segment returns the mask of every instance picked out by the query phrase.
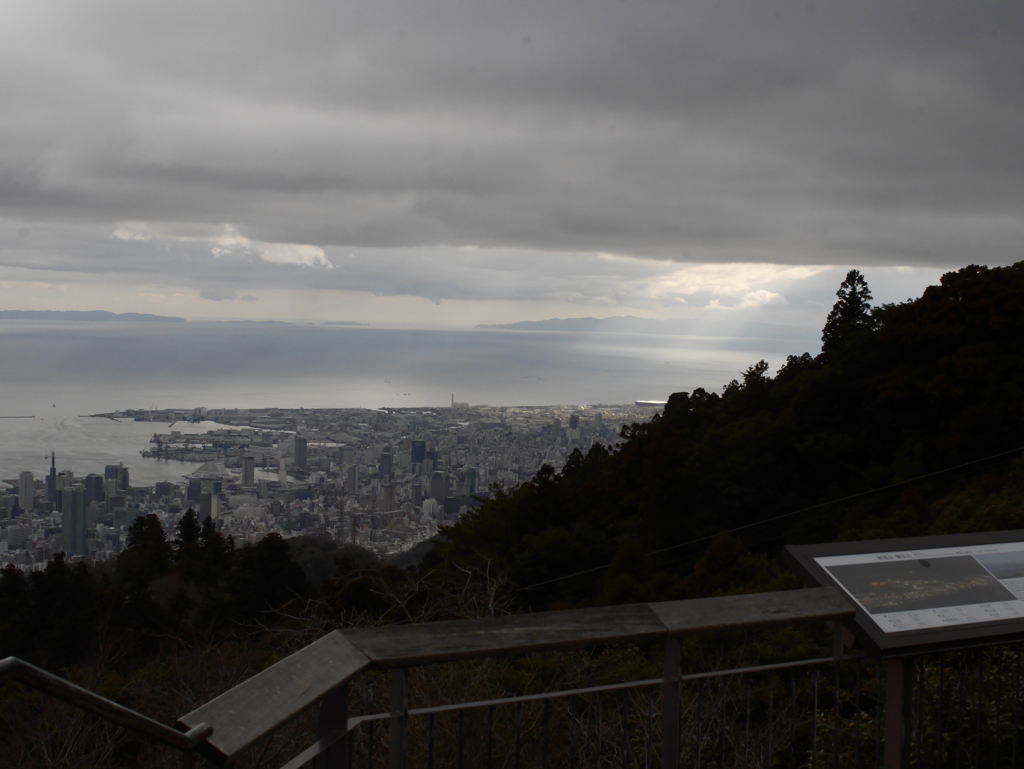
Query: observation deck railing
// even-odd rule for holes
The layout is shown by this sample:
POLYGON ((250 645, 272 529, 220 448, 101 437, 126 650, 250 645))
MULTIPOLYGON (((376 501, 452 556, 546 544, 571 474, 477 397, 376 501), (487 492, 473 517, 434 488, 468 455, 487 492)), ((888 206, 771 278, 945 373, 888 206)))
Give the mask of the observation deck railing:
POLYGON ((183 766, 193 766, 197 754, 212 766, 231 766, 249 748, 319 704, 316 741, 283 767, 375 768, 438 767, 643 767, 723 769, 727 767, 965 767, 1018 765, 1021 647, 1004 645, 887 662, 844 653, 842 624, 856 612, 834 587, 805 590, 334 631, 184 716, 171 728, 13 658, 0 662, 0 682, 11 677, 182 752, 183 766), (665 644, 662 676, 588 687, 410 709, 410 669, 442 663, 628 644, 665 644), (684 674, 683 639, 700 634, 831 621, 834 647, 830 656, 684 674), (349 683, 373 670, 390 672, 390 711, 355 715, 349 714, 349 683))

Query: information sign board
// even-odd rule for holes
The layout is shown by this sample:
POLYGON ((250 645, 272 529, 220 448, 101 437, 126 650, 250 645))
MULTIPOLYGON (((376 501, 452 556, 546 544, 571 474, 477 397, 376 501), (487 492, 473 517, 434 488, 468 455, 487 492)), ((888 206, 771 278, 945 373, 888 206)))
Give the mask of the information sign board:
POLYGON ((879 651, 895 650, 906 651, 911 647, 948 646, 988 636, 1024 635, 1024 530, 785 547, 784 558, 806 583, 815 586, 831 585, 841 589, 858 609, 851 630, 863 641, 879 651))

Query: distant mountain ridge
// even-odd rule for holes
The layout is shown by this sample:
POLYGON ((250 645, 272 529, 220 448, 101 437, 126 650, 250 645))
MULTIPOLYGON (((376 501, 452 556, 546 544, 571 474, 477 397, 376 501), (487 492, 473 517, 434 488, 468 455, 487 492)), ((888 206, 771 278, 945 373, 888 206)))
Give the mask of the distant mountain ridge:
MULTIPOLYGON (((631 316, 616 316, 608 318, 557 318, 538 321, 523 321, 507 324, 479 324, 474 328, 488 330, 627 333, 700 336, 720 336, 725 334, 721 329, 694 319, 654 319, 631 316)), ((801 335, 804 329, 749 320, 737 328, 730 329, 729 336, 744 336, 778 338, 788 338, 801 335)))
POLYGON ((46 310, 34 311, 0 310, 0 320, 47 320, 70 321, 120 321, 185 323, 186 319, 179 317, 163 316, 141 313, 114 313, 107 311, 60 311, 46 310))

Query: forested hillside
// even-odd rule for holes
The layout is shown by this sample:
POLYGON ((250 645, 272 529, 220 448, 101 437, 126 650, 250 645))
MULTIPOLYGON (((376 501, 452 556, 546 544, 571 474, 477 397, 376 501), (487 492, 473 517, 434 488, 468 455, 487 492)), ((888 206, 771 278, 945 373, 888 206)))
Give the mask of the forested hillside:
POLYGON ((720 395, 699 389, 672 395, 661 418, 623 431, 624 442, 614 454, 597 445, 585 455, 576 453, 559 474, 545 468, 533 481, 501 495, 448 530, 435 562, 478 560, 508 571, 528 607, 542 607, 704 595, 719 590, 785 584, 786 578, 771 558, 784 543, 921 534, 958 529, 1024 526, 1012 470, 1024 437, 1024 262, 1005 268, 968 267, 946 275, 917 300, 871 308, 871 292, 859 272, 851 270, 825 323, 820 355, 792 355, 774 375, 763 360, 751 366, 720 395))

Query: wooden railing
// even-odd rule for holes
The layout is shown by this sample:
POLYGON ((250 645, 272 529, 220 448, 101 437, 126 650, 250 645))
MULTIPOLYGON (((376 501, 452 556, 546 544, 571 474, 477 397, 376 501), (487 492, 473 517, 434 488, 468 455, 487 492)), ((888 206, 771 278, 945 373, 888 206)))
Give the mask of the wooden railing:
MULTIPOLYGON (((833 587, 793 591, 539 613, 466 620, 335 631, 181 718, 176 726, 183 730, 195 730, 203 724, 212 725, 213 733, 197 746, 200 753, 219 767, 227 765, 244 750, 319 702, 318 741, 286 766, 297 767, 314 761, 316 766, 343 767, 345 739, 351 725, 347 710, 347 683, 366 669, 392 670, 391 708, 389 720, 388 767, 404 769, 408 718, 408 668, 437 663, 664 639, 668 644, 663 678, 654 682, 661 684, 661 719, 667 724, 679 724, 680 639, 691 634, 849 619, 856 610, 833 587)), ((664 728, 663 766, 672 769, 678 764, 678 728, 664 728)), ((838 643, 834 654, 842 654, 838 643)))
MULTIPOLYGON (((570 697, 642 687, 660 687, 662 744, 658 752, 664 769, 676 769, 680 757, 680 682, 700 676, 681 676, 682 638, 694 634, 836 620, 833 657, 757 668, 761 671, 824 663, 841 658, 841 621, 853 617, 855 610, 833 587, 704 599, 594 608, 339 631, 328 634, 179 719, 174 729, 17 659, 0 660, 0 683, 10 678, 182 752, 183 767, 193 766, 196 752, 213 766, 229 766, 243 751, 307 710, 320 705, 316 742, 286 764, 286 768, 347 766, 346 737, 357 724, 388 720, 387 758, 389 769, 405 768, 409 716, 440 713, 477 707, 494 708, 499 705, 570 697), (430 664, 653 641, 667 643, 662 678, 544 694, 414 710, 409 709, 408 668, 430 664), (369 669, 392 671, 391 712, 350 718, 348 712, 348 683, 369 669)), ((701 674, 704 678, 756 670, 752 669, 701 674)), ((518 767, 519 736, 516 732, 516 763, 518 767)))

